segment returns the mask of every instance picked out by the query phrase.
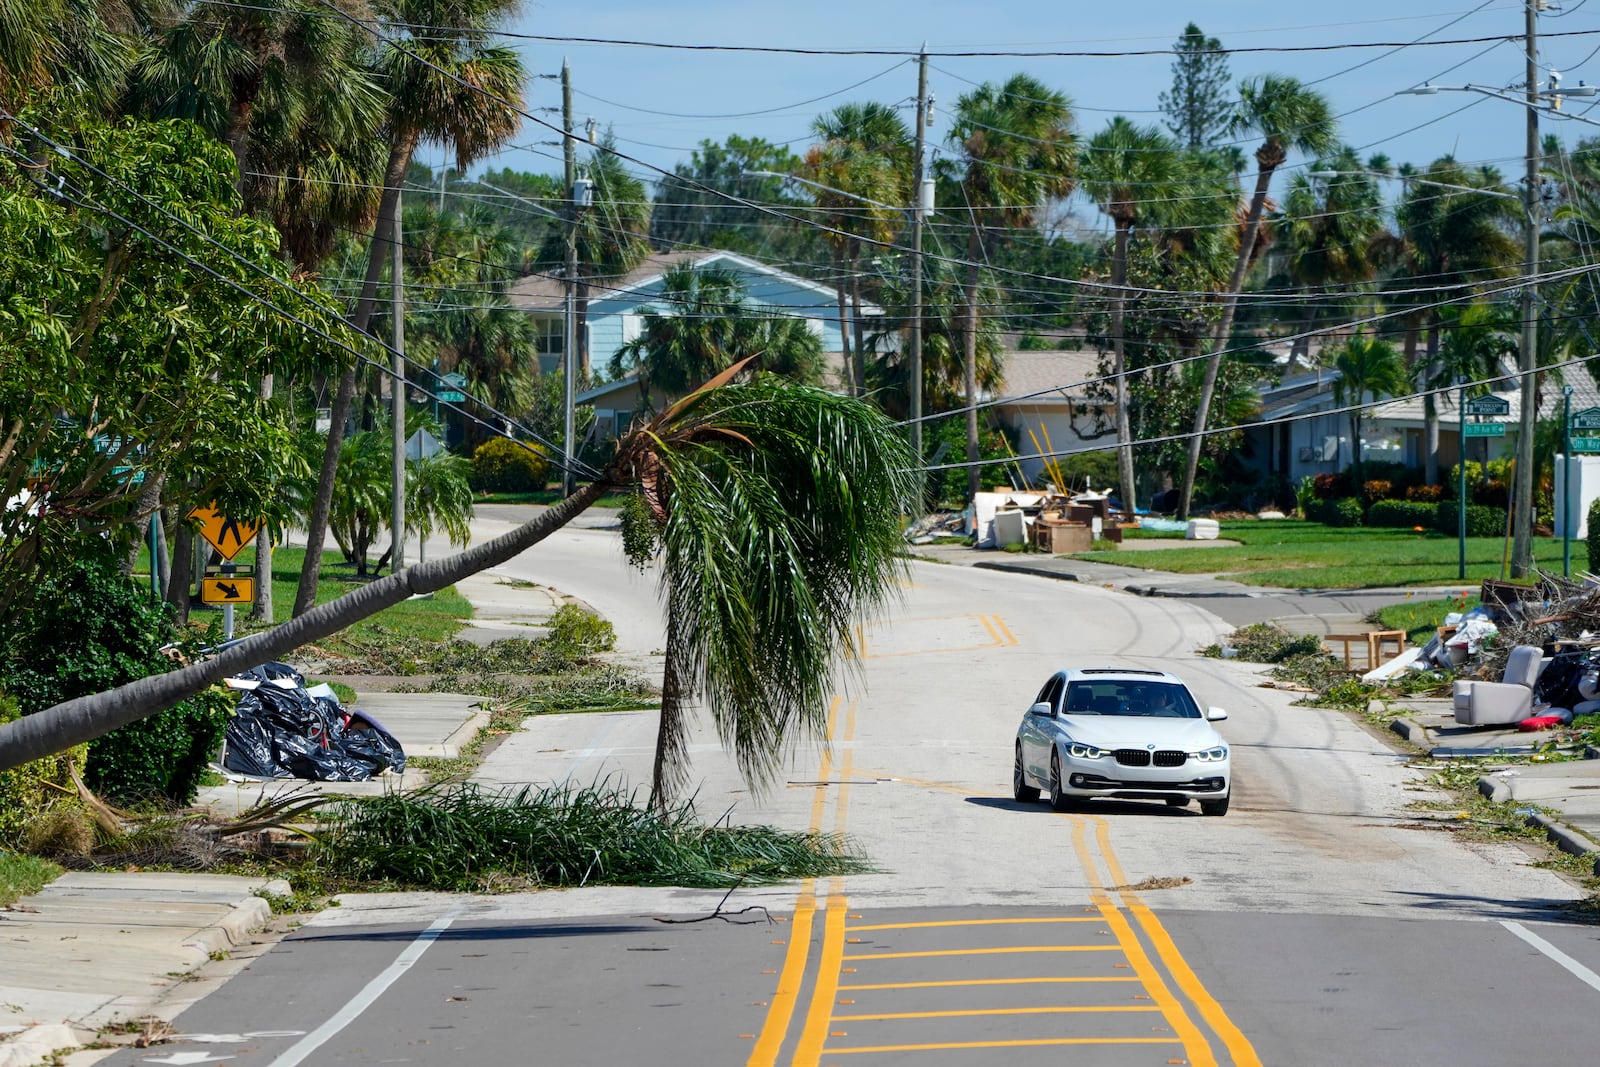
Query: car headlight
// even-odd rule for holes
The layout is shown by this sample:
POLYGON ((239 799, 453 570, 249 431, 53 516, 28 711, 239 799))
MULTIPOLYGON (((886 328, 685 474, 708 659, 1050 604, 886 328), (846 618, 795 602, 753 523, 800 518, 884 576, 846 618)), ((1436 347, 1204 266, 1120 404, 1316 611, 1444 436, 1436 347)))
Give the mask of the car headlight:
POLYGON ((1110 751, 1101 749, 1091 745, 1075 742, 1069 742, 1067 748, 1068 753, 1070 757, 1080 759, 1096 759, 1111 755, 1110 751))
POLYGON ((1227 759, 1229 749, 1225 746, 1218 746, 1190 754, 1191 758, 1201 762, 1215 762, 1227 759))

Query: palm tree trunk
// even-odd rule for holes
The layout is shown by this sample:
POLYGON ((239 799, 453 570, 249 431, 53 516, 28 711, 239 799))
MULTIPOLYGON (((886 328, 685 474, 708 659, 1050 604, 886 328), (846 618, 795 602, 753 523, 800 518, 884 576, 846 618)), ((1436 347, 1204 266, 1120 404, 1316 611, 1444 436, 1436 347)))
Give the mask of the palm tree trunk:
POLYGON ((837 288, 837 304, 838 308, 843 380, 841 384, 847 393, 852 393, 855 376, 852 354, 852 333, 848 305, 847 288, 846 279, 849 273, 848 261, 842 252, 835 260, 840 272, 837 288))
POLYGON ((1181 491, 1178 516, 1181 521, 1188 518, 1204 435, 1207 426, 1223 351, 1230 336, 1238 301, 1253 255, 1253 250, 1259 231, 1263 207, 1275 167, 1261 166, 1254 191, 1234 270, 1225 299, 1222 316, 1213 335, 1210 356, 1207 361, 1189 449, 1181 491))
POLYGON ((852 268, 850 276, 851 300, 851 316, 853 335, 853 348, 855 359, 852 386, 852 395, 859 397, 866 394, 865 379, 864 330, 861 306, 861 286, 859 245, 856 245, 852 259, 852 268))
MULTIPOLYGON (((256 539, 256 574, 255 593, 250 616, 254 619, 265 619, 270 623, 274 617, 274 607, 272 589, 272 576, 273 544, 271 526, 263 522, 256 539)), ((273 375, 263 375, 258 392, 263 400, 271 400, 274 389, 273 375)))
POLYGON ((687 726, 686 703, 689 697, 687 665, 684 661, 689 651, 680 620, 680 610, 675 599, 669 593, 666 626, 666 649, 658 730, 652 773, 652 780, 649 804, 657 813, 665 813, 673 795, 682 784, 687 757, 687 726))
POLYGON ((1119 474, 1123 507, 1130 515, 1136 508, 1136 489, 1126 372, 1124 331, 1125 319, 1127 249, 1131 224, 1118 220, 1115 232, 1113 268, 1113 284, 1117 287, 1113 296, 1111 312, 1111 336, 1114 363, 1116 423, 1119 474))
POLYGON ((225 678, 287 654, 296 648, 338 631, 417 594, 434 592, 514 557, 566 525, 602 495, 611 483, 601 478, 511 532, 457 554, 410 567, 293 617, 290 621, 253 636, 207 660, 173 671, 141 678, 106 692, 73 699, 0 726, 0 770, 6 770, 88 741, 196 695, 225 678))
POLYGON ((969 233, 966 274, 962 303, 963 380, 966 410, 966 458, 968 465, 968 500, 973 499, 981 487, 981 479, 978 426, 976 369, 978 333, 979 258, 982 253, 980 236, 975 224, 969 233))
MULTIPOLYGON (((330 426, 316 492, 307 524, 307 546, 297 589, 293 615, 297 616, 311 609, 315 600, 331 502, 345 430, 356 385, 358 367, 353 365, 341 377, 332 408, 330 426)), ((365 334, 374 307, 377 287, 394 233, 394 221, 400 188, 417 142, 416 134, 408 132, 401 135, 392 147, 367 267, 359 299, 347 322, 356 330, 365 334)))
POLYGON ((193 562, 194 552, 193 535, 187 523, 180 517, 175 526, 170 572, 165 589, 165 601, 174 608, 174 619, 181 625, 187 623, 190 611, 193 580, 193 562))
POLYGON ((591 360, 587 337, 587 313, 589 301, 590 285, 580 268, 576 281, 574 301, 574 342, 577 348, 575 364, 576 370, 576 380, 574 384, 574 394, 583 388, 583 384, 589 380, 591 372, 591 360))

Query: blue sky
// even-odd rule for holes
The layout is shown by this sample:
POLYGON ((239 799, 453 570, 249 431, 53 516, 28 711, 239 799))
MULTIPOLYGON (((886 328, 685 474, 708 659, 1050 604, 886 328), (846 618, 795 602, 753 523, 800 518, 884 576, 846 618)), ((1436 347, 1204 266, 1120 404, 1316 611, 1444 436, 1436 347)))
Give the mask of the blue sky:
MULTIPOLYGON (((1228 47, 1305 46, 1347 42, 1469 38, 1522 33, 1521 0, 1414 0, 1410 3, 1350 0, 1337 4, 1260 3, 1224 0, 1105 2, 1005 0, 983 4, 950 0, 811 0, 801 3, 599 0, 577 3, 542 0, 528 4, 512 28, 526 33, 697 43, 915 50, 925 40, 930 50, 1130 50, 1167 47, 1191 19, 1228 47)), ((555 74, 565 56, 572 64, 577 125, 590 116, 614 129, 620 149, 648 164, 668 169, 702 141, 737 133, 805 147, 809 122, 818 112, 850 100, 901 101, 915 94, 916 64, 893 57, 798 56, 672 51, 614 46, 512 41, 535 73, 555 74)), ((1523 112, 1517 105, 1464 92, 1402 97, 1393 94, 1417 83, 1511 85, 1522 77, 1521 42, 1231 56, 1233 77, 1280 71, 1317 84, 1341 115, 1342 139, 1362 149, 1421 165, 1446 152, 1465 162, 1491 162, 1513 179, 1521 172, 1523 112)), ((1024 70, 1066 93, 1078 107, 1080 128, 1090 134, 1115 113, 1159 124, 1158 93, 1170 85, 1171 56, 1107 58, 932 58, 929 78, 942 118, 931 135, 943 139, 950 107, 971 84, 1024 70)), ((1600 84, 1600 34, 1560 39, 1556 33, 1600 30, 1600 0, 1564 0, 1565 7, 1540 16, 1541 65, 1561 69, 1568 87, 1583 79, 1600 84)), ((515 148, 488 164, 545 172, 560 168, 550 132, 526 126, 515 148)), ((559 83, 533 81, 531 106, 559 122, 559 83)), ((1541 128, 1571 142, 1600 130, 1577 122, 1545 122, 1541 128)), ((1596 101, 1573 101, 1565 109, 1578 114, 1596 101)))

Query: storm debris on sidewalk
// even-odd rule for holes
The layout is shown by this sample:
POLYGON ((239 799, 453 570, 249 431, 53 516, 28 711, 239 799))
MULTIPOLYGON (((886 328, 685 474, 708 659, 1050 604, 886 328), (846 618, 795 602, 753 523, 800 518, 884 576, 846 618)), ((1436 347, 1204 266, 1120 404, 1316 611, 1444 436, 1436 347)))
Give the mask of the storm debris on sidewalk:
POLYGON ((380 724, 356 709, 346 710, 328 685, 306 688, 304 676, 286 664, 271 662, 226 680, 228 687, 242 691, 236 711, 225 732, 223 769, 253 778, 295 778, 319 781, 364 781, 388 771, 403 773, 407 761, 400 743, 380 724))

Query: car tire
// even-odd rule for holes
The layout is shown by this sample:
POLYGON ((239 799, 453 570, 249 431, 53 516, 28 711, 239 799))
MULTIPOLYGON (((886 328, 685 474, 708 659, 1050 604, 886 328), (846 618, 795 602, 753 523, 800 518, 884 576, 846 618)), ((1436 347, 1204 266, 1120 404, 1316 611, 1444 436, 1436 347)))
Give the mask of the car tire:
POLYGON ((1226 796, 1217 800, 1201 800, 1200 807, 1203 815, 1210 816, 1224 816, 1228 812, 1230 797, 1226 796))
POLYGON ((1167 806, 1175 808, 1185 808, 1190 804, 1190 799, 1186 797, 1168 797, 1164 799, 1167 806))
POLYGON ((1026 776, 1020 743, 1016 747, 1013 775, 1013 794, 1014 800, 1020 803, 1030 803, 1037 802, 1041 794, 1041 790, 1037 787, 1029 784, 1026 776))
POLYGON ((1052 751, 1050 772, 1049 797, 1051 808, 1056 812, 1067 812, 1075 809, 1076 803, 1074 799, 1062 791, 1060 777, 1059 754, 1052 751))

